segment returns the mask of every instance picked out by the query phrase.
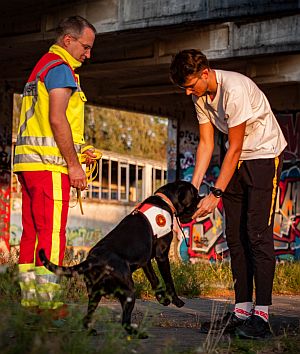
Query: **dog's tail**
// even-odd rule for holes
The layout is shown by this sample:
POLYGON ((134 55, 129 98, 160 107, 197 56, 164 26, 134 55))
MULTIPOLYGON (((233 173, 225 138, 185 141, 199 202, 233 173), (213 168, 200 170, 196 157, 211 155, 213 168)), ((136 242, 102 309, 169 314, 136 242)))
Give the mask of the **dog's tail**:
POLYGON ((76 274, 82 274, 89 270, 91 267, 87 261, 86 260, 82 262, 81 263, 70 267, 60 266, 57 265, 51 262, 47 257, 45 253, 44 249, 40 249, 39 252, 39 256, 41 261, 46 268, 57 275, 62 275, 67 277, 71 277, 76 274))

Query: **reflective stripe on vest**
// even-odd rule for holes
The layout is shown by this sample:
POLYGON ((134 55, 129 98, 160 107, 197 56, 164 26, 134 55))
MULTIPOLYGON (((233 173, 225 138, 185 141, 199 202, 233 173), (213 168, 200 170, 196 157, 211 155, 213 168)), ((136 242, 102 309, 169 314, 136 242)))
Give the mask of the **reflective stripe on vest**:
MULTIPOLYGON (((25 145, 38 146, 42 146, 57 147, 54 137, 41 137, 29 136, 25 136, 21 137, 19 136, 17 140, 19 145, 25 145)), ((80 153, 81 151, 81 144, 74 144, 75 149, 77 153, 80 153)))
MULTIPOLYGON (((14 159, 14 164, 27 163, 37 163, 41 162, 45 164, 52 164, 64 166, 67 166, 66 162, 61 155, 54 138, 50 137, 36 137, 24 136, 22 137, 18 136, 16 149, 16 153, 14 159), (44 155, 30 152, 32 146, 34 148, 39 147, 43 147, 44 153, 48 153, 44 155), (55 153, 57 154, 48 154, 50 152, 55 153), (49 149, 46 148, 49 147, 49 149)), ((81 152, 81 144, 74 144, 75 151, 79 155, 81 152)))

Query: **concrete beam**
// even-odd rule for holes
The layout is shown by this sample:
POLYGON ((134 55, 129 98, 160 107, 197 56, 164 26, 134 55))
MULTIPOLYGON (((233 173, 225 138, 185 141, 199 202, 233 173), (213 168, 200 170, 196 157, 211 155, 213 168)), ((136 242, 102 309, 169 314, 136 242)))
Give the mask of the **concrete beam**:
POLYGON ((289 83, 291 84, 295 83, 300 82, 300 54, 295 54, 288 56, 277 56, 259 59, 255 59, 248 63, 246 70, 246 75, 252 78, 258 85, 273 84, 289 83))
POLYGON ((215 1, 207 0, 198 1, 192 0, 186 0, 182 1, 176 0, 163 1, 151 0, 138 1, 134 0, 125 0, 120 2, 119 13, 119 30, 149 27, 201 21, 202 22, 224 22, 224 19, 229 19, 241 21, 252 16, 258 17, 267 15, 269 17, 277 13, 283 15, 288 13, 293 14, 299 12, 299 4, 298 0, 292 0, 288 1, 282 0, 278 0, 275 2, 271 0, 213 0, 215 1))
POLYGON ((260 18, 299 13, 300 6, 298 0, 225 0, 204 0, 200 1, 190 0, 170 0, 166 1, 152 0, 145 0, 141 1, 133 0, 47 0, 40 1, 35 0, 15 0, 7 3, 2 9, 0 28, 1 36, 16 34, 36 33, 40 32, 51 33, 61 18, 75 14, 88 18, 96 26, 98 33, 105 33, 128 30, 185 24, 193 22, 209 23, 214 22, 224 22, 224 19, 242 22, 252 17, 260 18))
POLYGON ((271 19, 243 24, 232 22, 225 23, 206 26, 199 26, 192 30, 186 29, 177 34, 175 30, 170 36, 161 34, 159 44, 159 56, 169 56, 175 53, 179 50, 193 48, 198 48, 205 52, 210 59, 224 59, 236 57, 259 55, 264 55, 272 53, 287 52, 295 52, 300 50, 300 15, 295 15, 282 18, 271 19))

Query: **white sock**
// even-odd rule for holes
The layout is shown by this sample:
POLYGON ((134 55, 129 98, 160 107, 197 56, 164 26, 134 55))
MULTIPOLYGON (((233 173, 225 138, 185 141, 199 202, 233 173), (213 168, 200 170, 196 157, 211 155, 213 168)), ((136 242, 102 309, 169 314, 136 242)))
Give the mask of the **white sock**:
POLYGON ((268 314, 268 306, 255 306, 253 314, 260 317, 266 322, 268 322, 269 315, 268 314))
POLYGON ((235 304, 234 312, 237 317, 244 320, 245 319, 249 318, 252 314, 253 304, 252 302, 242 302, 244 303, 239 303, 235 304))

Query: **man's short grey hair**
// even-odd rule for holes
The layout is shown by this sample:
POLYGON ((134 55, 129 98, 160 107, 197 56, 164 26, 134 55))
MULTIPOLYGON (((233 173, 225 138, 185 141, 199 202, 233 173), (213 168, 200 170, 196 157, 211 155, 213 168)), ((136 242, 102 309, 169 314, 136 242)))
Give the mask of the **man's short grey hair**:
POLYGON ((60 22, 56 30, 57 36, 57 40, 62 40, 63 36, 69 34, 75 37, 76 38, 80 37, 82 33, 85 28, 90 28, 96 35, 96 30, 94 26, 88 21, 84 18, 80 16, 72 16, 64 19, 60 22))

